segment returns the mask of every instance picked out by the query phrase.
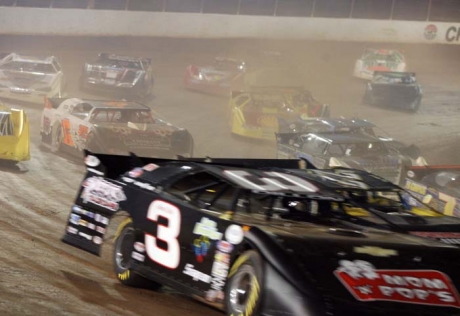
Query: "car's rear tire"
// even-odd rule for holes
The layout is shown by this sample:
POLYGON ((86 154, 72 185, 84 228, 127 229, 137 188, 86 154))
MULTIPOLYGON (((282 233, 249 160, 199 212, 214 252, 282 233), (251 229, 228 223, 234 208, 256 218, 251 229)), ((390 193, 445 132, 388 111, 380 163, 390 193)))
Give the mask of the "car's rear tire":
POLYGON ((59 151, 61 151, 60 150, 62 146, 64 137, 64 133, 62 125, 60 122, 56 122, 53 126, 51 136, 51 147, 50 145, 51 152, 55 153, 59 151))
POLYGON ((412 102, 409 109, 412 112, 417 112, 419 110, 421 103, 421 98, 418 98, 412 102))
POLYGON ((136 233, 130 218, 128 218, 119 225, 115 238, 113 253, 113 264, 115 273, 117 278, 123 285, 141 288, 148 288, 156 290, 162 286, 161 284, 145 278, 141 276, 132 270, 131 267, 133 260, 131 256, 134 246, 136 233))
POLYGON ((263 291, 263 260, 259 253, 253 250, 249 250, 239 256, 232 266, 228 278, 226 289, 225 302, 227 315, 241 315, 252 316, 257 315, 260 308, 263 291))

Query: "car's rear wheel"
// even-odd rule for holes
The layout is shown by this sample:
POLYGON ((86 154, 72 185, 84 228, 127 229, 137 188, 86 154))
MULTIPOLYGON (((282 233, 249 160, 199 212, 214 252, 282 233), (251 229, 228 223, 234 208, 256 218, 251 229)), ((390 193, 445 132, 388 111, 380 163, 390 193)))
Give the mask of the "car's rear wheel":
POLYGON ((225 299, 227 315, 244 315, 249 316, 258 315, 260 307, 263 285, 263 261, 259 253, 253 250, 250 250, 245 252, 237 258, 230 271, 227 284, 225 299))
POLYGON ((421 98, 418 98, 412 102, 409 108, 410 111, 413 112, 417 112, 420 107, 421 103, 421 98))
POLYGON ((58 122, 56 122, 53 126, 52 130, 51 143, 51 152, 55 153, 59 151, 60 150, 63 143, 64 137, 64 133, 62 125, 58 122))
POLYGON ((136 240, 136 233, 130 218, 122 222, 118 228, 116 233, 113 254, 113 261, 114 269, 117 279, 124 285, 135 287, 157 289, 161 288, 161 284, 145 278, 134 272, 131 268, 133 261, 131 256, 134 249, 134 244, 136 240))

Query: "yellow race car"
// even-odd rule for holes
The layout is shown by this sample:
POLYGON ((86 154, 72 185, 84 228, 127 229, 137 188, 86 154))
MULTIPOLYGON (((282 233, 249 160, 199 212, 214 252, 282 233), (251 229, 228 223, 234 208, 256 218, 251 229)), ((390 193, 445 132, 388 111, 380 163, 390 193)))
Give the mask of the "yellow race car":
POLYGON ((300 116, 305 117, 329 117, 329 112, 328 105, 321 103, 312 97, 311 93, 307 90, 301 87, 259 87, 244 91, 232 92, 232 96, 229 102, 229 121, 232 133, 240 136, 270 140, 275 140, 275 135, 278 131, 278 119, 293 119, 300 116))
POLYGON ((30 141, 29 122, 24 110, 8 108, 5 104, 0 103, 0 160, 16 163, 22 161, 30 160, 30 141))

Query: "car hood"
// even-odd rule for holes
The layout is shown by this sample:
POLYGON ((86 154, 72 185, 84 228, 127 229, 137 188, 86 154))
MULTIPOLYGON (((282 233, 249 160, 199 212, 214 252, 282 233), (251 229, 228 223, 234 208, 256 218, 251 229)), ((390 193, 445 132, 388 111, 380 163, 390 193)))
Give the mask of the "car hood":
POLYGON ((9 70, 2 70, 0 73, 0 85, 10 87, 14 87, 24 89, 32 89, 41 87, 46 86, 51 86, 57 78, 57 74, 48 74, 36 72, 28 72, 9 70))
POLYGON ((334 309, 334 315, 379 315, 383 312, 395 310, 395 315, 411 315, 415 314, 422 315, 426 312, 435 312, 446 315, 460 307, 460 297, 457 290, 460 286, 460 273, 456 265, 460 257, 460 253, 457 248, 426 239, 376 230, 358 232, 353 230, 291 224, 291 226, 281 225, 274 225, 264 228, 297 266, 298 278, 303 277, 316 287, 316 289, 330 304, 329 308, 334 309))

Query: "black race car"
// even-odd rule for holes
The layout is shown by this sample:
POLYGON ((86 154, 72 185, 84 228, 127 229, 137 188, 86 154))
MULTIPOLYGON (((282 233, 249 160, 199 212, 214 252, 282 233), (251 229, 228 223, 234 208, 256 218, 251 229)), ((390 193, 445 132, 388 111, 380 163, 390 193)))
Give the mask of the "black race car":
POLYGON ((151 59, 116 55, 116 54, 101 53, 96 61, 87 63, 84 66, 83 72, 80 81, 80 87, 83 89, 100 90, 100 91, 116 93, 130 97, 134 96, 145 97, 152 93, 154 82, 154 78, 151 63, 151 59))
MULTIPOLYGON (((113 215, 121 211, 128 214, 117 230, 113 253, 114 272, 122 285, 158 287, 165 284, 224 310, 229 315, 296 315, 300 316, 351 315, 457 315, 460 299, 457 289, 460 285, 460 252, 457 247, 428 239, 358 225, 346 220, 334 219, 332 213, 348 213, 347 208, 357 206, 355 200, 338 191, 359 189, 356 176, 362 176, 360 183, 367 186, 365 190, 388 188, 389 183, 364 172, 338 174, 333 170, 298 170, 296 160, 196 159, 169 160, 86 154, 87 172, 69 216, 63 242, 97 255, 101 249, 108 225, 113 215)), ((377 218, 377 211, 368 211, 377 218)))
POLYGON ((277 144, 277 157, 291 159, 305 158, 319 168, 342 167, 365 170, 389 180, 399 185, 404 179, 407 168, 414 165, 426 165, 425 159, 421 156, 420 151, 416 146, 402 143, 387 136, 371 122, 357 118, 348 119, 340 118, 307 118, 303 117, 293 120, 279 117, 278 121, 279 131, 276 138, 277 144))
POLYGON ((403 72, 383 72, 375 71, 371 82, 367 83, 366 90, 363 99, 364 104, 384 106, 394 107, 411 111, 416 112, 419 108, 421 104, 422 94, 422 87, 417 83, 415 73, 403 72))

